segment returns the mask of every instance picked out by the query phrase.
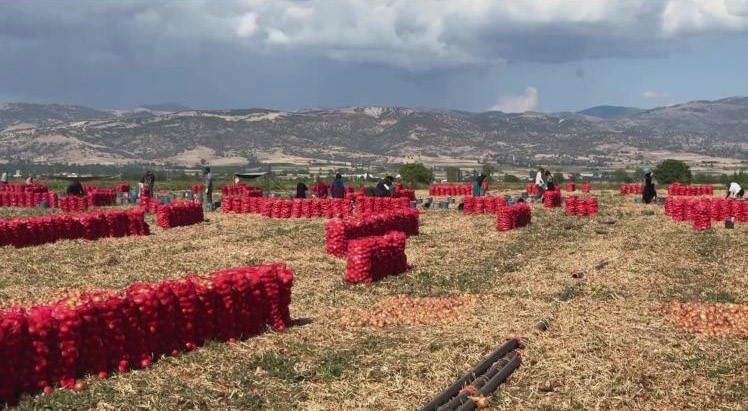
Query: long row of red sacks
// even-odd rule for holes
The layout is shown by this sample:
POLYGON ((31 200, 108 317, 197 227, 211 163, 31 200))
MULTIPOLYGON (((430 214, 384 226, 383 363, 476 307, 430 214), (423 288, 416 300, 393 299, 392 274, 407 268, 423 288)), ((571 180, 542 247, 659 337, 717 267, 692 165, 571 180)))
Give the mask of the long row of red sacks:
POLYGON ((450 196, 467 195, 471 195, 473 189, 471 184, 435 184, 429 186, 429 195, 434 196, 450 196))
POLYGON ((677 182, 670 185, 667 190, 669 196, 709 196, 713 195, 713 187, 711 184, 707 185, 682 185, 677 182))
POLYGON ((394 210, 411 209, 409 198, 375 197, 367 197, 359 195, 352 195, 345 199, 332 198, 324 199, 286 199, 267 197, 250 197, 232 196, 224 198, 221 209, 225 212, 259 214, 272 218, 314 218, 318 217, 331 218, 342 218, 350 216, 354 213, 354 207, 357 214, 376 214, 394 210))
POLYGON ((105 237, 119 237, 149 234, 149 227, 144 219, 144 214, 142 210, 117 210, 71 215, 52 215, 0 220, 0 247, 11 245, 17 247, 33 246, 53 242, 64 239, 83 239, 94 240, 105 237))
POLYGON ((392 275, 401 274, 409 269, 405 252, 406 234, 399 231, 392 231, 380 236, 363 237, 351 240, 348 244, 345 280, 349 283, 371 283, 392 275))
POLYGON ((497 216, 496 229, 499 231, 507 231, 523 227, 531 223, 532 213, 530 206, 526 203, 517 203, 510 206, 505 206, 497 208, 497 216))
POLYGON ((263 189, 252 186, 247 185, 243 183, 239 183, 237 184, 231 184, 225 185, 221 187, 221 192, 224 197, 229 196, 236 196, 259 197, 263 197, 263 189))
POLYGON ((587 216, 596 215, 598 212, 598 200, 594 197, 582 198, 575 196, 568 196, 564 198, 566 215, 587 216))
POLYGON ((506 201, 504 197, 482 196, 483 197, 465 196, 463 204, 463 212, 465 215, 480 214, 495 214, 498 208, 506 205, 506 201))
POLYGON ((328 221, 326 225, 326 249, 328 253, 342 258, 347 255, 350 241, 364 237, 380 236, 392 231, 403 232, 406 236, 419 235, 419 211, 412 209, 407 210, 399 210, 380 214, 364 215, 357 218, 337 219, 328 221))
POLYGON ((159 227, 166 229, 181 226, 187 226, 199 223, 204 221, 204 214, 202 204, 191 201, 175 201, 164 205, 157 206, 156 211, 156 222, 159 227))
POLYGON ((54 192, 10 191, 0 192, 0 207, 24 207, 28 208, 33 207, 38 207, 44 201, 51 208, 57 207, 58 201, 58 194, 54 192))
POLYGON ((289 311, 293 274, 283 263, 250 267, 238 267, 216 272, 206 276, 194 275, 182 279, 152 283, 136 283, 117 294, 106 292, 90 292, 62 300, 53 304, 0 311, 0 351, 3 357, 0 363, 0 403, 16 404, 21 394, 52 390, 57 384, 65 388, 73 388, 76 379, 89 374, 105 378, 109 373, 147 367, 161 356, 192 350, 210 340, 231 341, 260 334, 269 327, 279 331, 290 325, 291 317, 289 311))
POLYGON ((643 186, 640 184, 622 184, 620 187, 620 194, 623 195, 628 195, 630 194, 639 195, 643 193, 643 186))
POLYGON ((695 221, 697 214, 702 221, 706 215, 710 221, 724 221, 733 217, 740 222, 744 222, 748 221, 748 201, 744 201, 733 199, 723 199, 707 198, 695 199, 689 198, 667 197, 665 201, 664 208, 665 214, 677 221, 695 221))
POLYGON ((0 192, 11 192, 24 193, 28 192, 35 193, 41 193, 48 192, 48 185, 41 183, 23 184, 13 183, 8 184, 0 184, 0 192))

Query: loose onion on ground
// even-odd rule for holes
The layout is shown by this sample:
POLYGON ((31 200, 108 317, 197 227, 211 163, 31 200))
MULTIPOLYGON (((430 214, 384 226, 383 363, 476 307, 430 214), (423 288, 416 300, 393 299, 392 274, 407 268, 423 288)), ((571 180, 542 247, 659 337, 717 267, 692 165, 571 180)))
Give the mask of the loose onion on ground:
POLYGON ((662 309, 667 316, 668 321, 679 327, 688 331, 714 337, 727 337, 734 336, 748 338, 748 305, 726 303, 718 303, 714 304, 706 303, 688 303, 673 302, 663 305, 662 309))
POLYGON ((420 298, 401 295, 397 296, 384 298, 377 306, 369 310, 356 309, 347 311, 340 317, 340 321, 343 325, 352 326, 368 326, 381 328, 391 325, 429 325, 455 321, 477 301, 478 296, 466 294, 452 297, 428 297, 420 298))

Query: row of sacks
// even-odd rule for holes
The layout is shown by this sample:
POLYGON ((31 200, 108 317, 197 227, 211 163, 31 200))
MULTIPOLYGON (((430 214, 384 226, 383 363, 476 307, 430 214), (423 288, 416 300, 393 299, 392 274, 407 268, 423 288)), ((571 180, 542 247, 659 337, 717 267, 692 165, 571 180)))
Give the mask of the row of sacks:
POLYGON ((551 208, 560 207, 562 202, 562 198, 560 189, 556 189, 556 190, 544 192, 543 197, 543 206, 546 208, 551 208))
POLYGON ((369 197, 358 195, 354 197, 354 208, 356 214, 377 214, 397 210, 405 210, 412 209, 410 201, 408 198, 404 197, 395 198, 391 197, 369 197))
POLYGON ((0 184, 0 192, 30 193, 44 193, 49 191, 48 186, 42 183, 21 184, 13 183, 8 184, 0 184))
POLYGON ((64 239, 83 239, 94 240, 105 237, 118 237, 149 234, 149 227, 145 221, 144 214, 141 210, 121 210, 72 215, 52 215, 0 220, 0 247, 11 245, 17 247, 33 246, 53 242, 64 239))
POLYGON ((94 188, 86 188, 86 196, 89 197, 91 204, 98 207, 103 206, 108 206, 116 204, 116 193, 115 189, 111 189, 101 188, 96 187, 94 188))
MULTIPOLYGON (((576 190, 576 186, 575 182, 571 181, 566 183, 566 191, 569 192, 575 192, 576 190)), ((589 193, 591 188, 590 183, 585 181, 586 182, 582 183, 581 190, 584 193, 589 193)))
POLYGON ((416 199, 415 189, 398 189, 396 188, 392 195, 393 198, 406 198, 410 201, 415 201, 416 199))
POLYGON ((695 199, 687 198, 667 197, 665 201, 664 208, 665 214, 677 221, 694 221, 697 215, 703 219, 705 213, 711 221, 724 221, 733 217, 740 222, 744 222, 748 221, 748 201, 744 201, 733 199, 723 199, 707 198, 695 199))
POLYGON ((564 198, 566 215, 585 216, 596 215, 598 212, 598 200, 594 197, 582 198, 574 196, 569 196, 564 198))
POLYGON ((204 221, 204 212, 201 204, 190 201, 176 201, 163 205, 158 205, 156 209, 156 222, 159 227, 166 229, 174 227, 192 225, 204 221))
POLYGON ((349 283, 371 283, 389 276, 403 273, 409 269, 405 252, 407 234, 399 231, 392 231, 382 235, 357 238, 348 242, 347 261, 345 281, 349 283))
POLYGON ((509 206, 505 206, 497 208, 497 218, 496 229, 499 231, 507 231, 523 227, 531 223, 532 213, 530 206, 526 203, 519 203, 509 206))
POLYGON ((349 248, 349 242, 362 237, 380 236, 392 231, 398 231, 410 236, 419 234, 419 211, 412 209, 408 209, 379 214, 365 215, 355 218, 329 220, 326 225, 326 249, 328 253, 340 257, 346 256, 349 248))
POLYGON ((353 209, 351 201, 343 199, 287 199, 264 197, 229 196, 223 199, 221 207, 224 212, 260 214, 272 218, 311 218, 322 217, 326 218, 345 217, 352 215, 353 209))
POLYGON ((27 208, 40 206, 42 203, 46 203, 48 207, 57 207, 58 201, 58 194, 54 192, 33 192, 29 191, 25 192, 17 191, 5 191, 0 193, 0 207, 25 207, 27 208))
POLYGON ((0 311, 0 404, 16 405, 21 394, 42 391, 51 392, 56 385, 70 389, 75 388, 76 379, 89 375, 106 378, 110 373, 148 367, 162 355, 175 355, 183 351, 190 351, 210 340, 233 341, 262 333, 269 327, 279 331, 290 325, 291 317, 289 311, 293 274, 283 263, 251 267, 237 267, 202 276, 194 275, 178 280, 133 284, 120 293, 97 291, 71 296, 55 303, 23 309, 18 307, 0 311))
POLYGON ((58 202, 58 207, 64 212, 84 212, 90 207, 94 206, 93 198, 89 196, 78 196, 71 195, 59 197, 58 202))
POLYGON ((713 193, 713 187, 711 184, 707 185, 682 185, 677 182, 672 184, 668 188, 668 196, 711 196, 713 193))
POLYGON ((532 184, 527 184, 526 187, 526 191, 529 196, 539 196, 540 194, 539 188, 534 183, 532 184))
POLYGON ((236 184, 228 184, 221 187, 221 192, 224 197, 229 196, 238 196, 259 197, 263 197, 263 190, 259 188, 242 183, 236 184))
POLYGON ((620 187, 620 194, 623 195, 630 195, 628 194, 641 195, 643 192, 643 186, 640 184, 622 184, 620 187))
POLYGON ((506 201, 504 197, 482 196, 484 197, 465 196, 463 204, 463 212, 465 215, 478 214, 495 214, 498 208, 506 205, 506 201))
POLYGON ((434 196, 446 196, 471 195, 473 190, 472 184, 434 184, 429 187, 429 195, 434 196))

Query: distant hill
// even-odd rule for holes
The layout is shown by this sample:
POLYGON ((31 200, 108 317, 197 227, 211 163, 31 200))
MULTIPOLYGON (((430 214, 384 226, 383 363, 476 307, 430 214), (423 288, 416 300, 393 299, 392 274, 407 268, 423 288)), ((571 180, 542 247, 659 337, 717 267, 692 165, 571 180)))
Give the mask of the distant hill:
POLYGON ((593 107, 577 112, 578 114, 605 119, 614 119, 636 114, 645 110, 633 107, 615 106, 602 105, 593 107))
POLYGON ((151 104, 141 105, 137 108, 143 108, 151 111, 162 112, 173 112, 186 111, 191 110, 191 108, 177 103, 164 103, 160 104, 151 104))
POLYGON ((640 162, 650 154, 660 156, 673 152, 685 158, 748 160, 748 98, 736 97, 715 101, 699 101, 648 110, 608 106, 595 107, 578 113, 526 113, 473 112, 392 107, 355 107, 289 112, 264 109, 217 110, 192 110, 176 105, 150 105, 163 110, 142 109, 128 112, 105 112, 79 106, 24 104, 5 104, 0 106, 0 159, 42 158, 48 161, 79 163, 123 163, 147 161, 188 165, 193 165, 204 159, 212 164, 242 164, 255 157, 272 161, 331 160, 354 162, 402 162, 417 159, 433 163, 462 159, 490 161, 519 165, 542 164, 596 166, 640 162))

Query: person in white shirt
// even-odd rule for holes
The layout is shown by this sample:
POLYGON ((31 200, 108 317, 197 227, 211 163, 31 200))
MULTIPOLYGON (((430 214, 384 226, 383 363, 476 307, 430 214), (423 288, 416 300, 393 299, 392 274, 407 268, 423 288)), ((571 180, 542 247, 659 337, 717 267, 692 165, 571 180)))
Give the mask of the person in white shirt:
POLYGON ((535 184, 541 197, 542 197, 545 191, 545 183, 543 179, 544 172, 545 170, 541 167, 539 167, 535 178, 535 184))
POLYGON ((730 182, 726 198, 728 197, 731 198, 743 198, 744 196, 744 191, 739 184, 735 182, 730 182))

